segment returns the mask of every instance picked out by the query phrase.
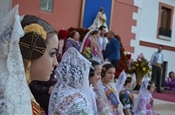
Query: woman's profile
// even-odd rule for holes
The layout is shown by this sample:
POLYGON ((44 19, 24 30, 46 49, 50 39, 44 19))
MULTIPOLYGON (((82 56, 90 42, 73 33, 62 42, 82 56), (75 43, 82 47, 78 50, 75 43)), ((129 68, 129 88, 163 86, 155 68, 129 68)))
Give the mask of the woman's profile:
POLYGON ((48 23, 42 19, 32 15, 19 16, 18 11, 18 4, 8 13, 6 17, 5 16, 0 24, 0 85, 3 89, 3 94, 5 107, 2 111, 2 114, 9 115, 45 115, 45 112, 36 101, 33 96, 29 89, 28 84, 30 81, 35 80, 46 81, 50 79, 50 75, 53 71, 55 66, 58 64, 56 55, 58 47, 58 40, 57 33, 53 27, 48 23), (28 79, 28 83, 27 82, 28 79))

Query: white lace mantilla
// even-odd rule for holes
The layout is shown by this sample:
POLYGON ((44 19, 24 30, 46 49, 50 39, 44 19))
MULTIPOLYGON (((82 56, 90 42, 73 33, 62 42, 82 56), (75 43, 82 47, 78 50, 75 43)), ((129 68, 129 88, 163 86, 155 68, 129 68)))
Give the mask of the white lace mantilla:
POLYGON ((18 6, 19 5, 15 6, 11 12, 7 14, 7 16, 3 18, 2 22, 0 24, 0 87, 3 88, 2 95, 5 105, 4 109, 1 111, 3 115, 32 115, 31 102, 30 94, 29 89, 27 85, 23 63, 22 57, 20 52, 19 43, 18 45, 19 40, 24 34, 20 22, 20 17, 18 14, 18 6))
POLYGON ((81 55, 75 48, 72 47, 68 49, 67 50, 64 54, 61 61, 56 70, 56 75, 58 79, 58 81, 53 90, 50 98, 49 113, 49 115, 58 115, 56 114, 63 115, 92 115, 93 113, 92 109, 92 105, 90 102, 90 93, 89 95, 90 90, 88 77, 90 66, 90 62, 81 55))
POLYGON ((55 87, 54 91, 51 96, 50 104, 49 109, 49 115, 89 115, 90 107, 87 97, 81 92, 73 88, 67 86, 63 84, 57 84, 55 87))

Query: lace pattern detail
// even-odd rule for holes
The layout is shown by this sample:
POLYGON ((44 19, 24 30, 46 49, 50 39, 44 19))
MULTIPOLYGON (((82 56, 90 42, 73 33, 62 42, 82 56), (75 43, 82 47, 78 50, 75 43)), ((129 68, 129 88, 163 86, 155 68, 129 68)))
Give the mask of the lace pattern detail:
POLYGON ((83 88, 82 86, 86 86, 85 87, 89 86, 88 77, 89 70, 90 64, 90 62, 83 57, 75 48, 69 48, 65 53, 63 56, 63 57, 57 69, 56 68, 56 73, 59 74, 61 74, 61 76, 60 76, 64 83, 65 83, 69 86, 73 87, 77 89, 82 89, 83 91, 82 87, 83 88))
POLYGON ((139 93, 137 98, 136 103, 134 107, 134 114, 138 115, 142 112, 145 112, 146 114, 146 105, 150 103, 150 98, 152 98, 152 97, 151 93, 147 90, 147 87, 149 83, 150 78, 146 77, 145 76, 142 80, 142 84, 140 88, 139 93))
POLYGON ((20 18, 18 14, 18 6, 15 6, 13 10, 4 18, 0 24, 1 29, 0 30, 0 86, 2 86, 3 90, 5 104, 5 108, 3 112, 3 114, 12 115, 17 115, 21 114, 26 115, 30 115, 32 114, 31 103, 31 99, 28 86, 25 78, 25 74, 22 57, 21 56, 18 41, 19 43, 19 38, 23 36, 23 31, 20 22, 20 18))
POLYGON ((109 104, 105 93, 103 87, 103 85, 100 79, 96 84, 94 88, 94 91, 96 95, 96 101, 97 107, 98 115, 112 115, 112 111, 109 104))
POLYGON ((56 74, 58 81, 55 86, 53 90, 50 98, 49 111, 49 115, 70 115, 74 114, 79 115, 90 115, 93 113, 92 108, 92 106, 89 101, 90 97, 89 91, 90 91, 88 76, 90 67, 90 62, 81 55, 75 48, 71 47, 65 52, 59 65, 56 69, 56 74))
POLYGON ((89 110, 90 112, 90 106, 87 97, 81 92, 73 88, 67 86, 63 84, 57 84, 54 89, 54 91, 51 95, 49 109, 49 115, 73 115, 71 114, 80 115, 88 115, 89 110))

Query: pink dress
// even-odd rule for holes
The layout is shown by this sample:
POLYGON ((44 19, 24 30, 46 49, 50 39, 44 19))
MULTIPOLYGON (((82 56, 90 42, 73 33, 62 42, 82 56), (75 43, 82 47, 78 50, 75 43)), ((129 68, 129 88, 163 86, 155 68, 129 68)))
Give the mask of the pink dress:
POLYGON ((156 115, 156 114, 153 109, 153 100, 152 95, 149 99, 149 97, 141 97, 139 100, 139 101, 138 105, 134 113, 134 115, 156 115))

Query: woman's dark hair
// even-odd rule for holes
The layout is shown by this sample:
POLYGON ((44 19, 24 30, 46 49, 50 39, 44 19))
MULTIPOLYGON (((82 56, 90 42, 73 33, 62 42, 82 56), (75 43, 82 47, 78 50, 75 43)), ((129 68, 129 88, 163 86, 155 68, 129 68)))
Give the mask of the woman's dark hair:
POLYGON ((169 77, 172 73, 174 74, 173 70, 172 72, 171 70, 169 73, 169 77))
POLYGON ((124 86, 128 85, 127 84, 132 82, 132 77, 127 77, 125 81, 124 86))
POLYGON ((89 73, 89 78, 93 76, 94 76, 95 72, 95 66, 97 66, 101 64, 96 61, 92 60, 90 60, 91 64, 91 65, 89 73))
POLYGON ((99 31, 97 30, 92 31, 90 34, 93 35, 97 34, 99 31))
POLYGON ((104 77, 106 73, 107 70, 111 68, 116 68, 111 64, 106 64, 102 66, 102 71, 101 76, 104 77))
POLYGON ((104 29, 106 29, 106 26, 103 26, 103 25, 99 27, 99 30, 102 31, 104 29))
POLYGON ((71 38, 73 38, 75 34, 75 33, 79 32, 77 30, 73 30, 70 35, 71 38))
POLYGON ((42 19, 36 16, 32 15, 25 15, 21 23, 23 29, 26 25, 30 25, 32 23, 36 23, 42 26, 47 33, 47 36, 49 34, 53 34, 53 33, 57 34, 57 32, 49 23, 42 19))
POLYGON ((150 90, 151 89, 151 85, 155 82, 152 81, 149 81, 147 88, 147 90, 150 90))
POLYGON ((25 15, 21 23, 23 29, 28 26, 31 26, 31 24, 37 25, 38 28, 36 28, 32 26, 32 28, 36 29, 40 29, 40 27, 38 27, 38 25, 42 27, 43 27, 44 31, 40 30, 45 33, 46 33, 46 38, 45 38, 40 34, 35 31, 36 30, 30 31, 29 29, 29 32, 25 33, 23 37, 21 37, 19 42, 21 53, 23 58, 27 60, 32 60, 40 58, 44 53, 46 49, 46 45, 48 41, 47 37, 48 38, 53 34, 57 34, 56 30, 47 22, 45 21, 44 20, 32 15, 25 15))
POLYGON ((160 48, 161 46, 162 50, 164 48, 163 45, 159 45, 160 48))

